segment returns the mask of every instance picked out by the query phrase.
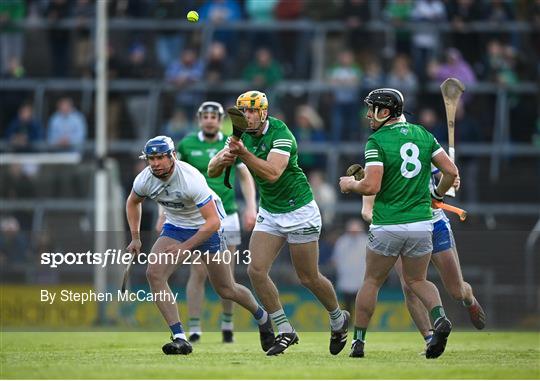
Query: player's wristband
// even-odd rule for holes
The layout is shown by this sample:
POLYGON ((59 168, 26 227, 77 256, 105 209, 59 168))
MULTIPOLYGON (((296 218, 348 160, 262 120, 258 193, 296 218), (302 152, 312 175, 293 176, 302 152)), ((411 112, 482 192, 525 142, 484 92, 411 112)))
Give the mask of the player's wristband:
POLYGON ((436 200, 439 201, 443 201, 444 197, 444 196, 439 195, 436 190, 437 189, 433 189, 431 192, 431 197, 436 200))

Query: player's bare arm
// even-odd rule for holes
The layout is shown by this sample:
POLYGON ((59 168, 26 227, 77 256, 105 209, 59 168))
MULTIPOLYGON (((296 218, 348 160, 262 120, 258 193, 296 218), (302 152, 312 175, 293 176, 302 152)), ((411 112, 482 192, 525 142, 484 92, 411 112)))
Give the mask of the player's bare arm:
POLYGON ((231 153, 228 147, 225 147, 214 156, 210 161, 208 167, 208 176, 212 178, 221 176, 224 170, 229 166, 234 165, 235 160, 237 156, 231 153))
POLYGON ((288 165, 289 156, 274 152, 270 152, 267 157, 267 160, 260 159, 248 151, 241 141, 231 141, 229 146, 231 153, 236 154, 256 175, 265 180, 273 183, 279 179, 288 165))
POLYGON ((158 205, 158 218, 155 225, 155 229, 158 233, 161 232, 162 229, 165 222, 165 212, 164 208, 160 205, 158 205))
POLYGON ((255 224, 257 212, 256 197, 255 183, 247 167, 242 165, 237 168, 237 175, 238 173, 241 189, 246 203, 246 207, 243 216, 243 225, 246 230, 252 230, 255 224))
POLYGON ((442 150, 434 156, 433 155, 432 161, 435 166, 442 172, 442 176, 435 191, 436 195, 442 198, 441 195, 443 195, 451 188, 458 177, 459 172, 455 164, 451 160, 444 150, 442 150))
MULTIPOLYGON (((460 188, 460 183, 461 185, 460 179, 459 172, 453 184, 453 186, 457 192, 460 188)), ((434 175, 438 183, 440 181, 442 177, 442 173, 440 172, 438 172, 434 175)))
POLYGON ((353 176, 348 176, 340 177, 340 188, 343 193, 348 193, 352 192, 361 194, 367 196, 374 195, 378 193, 380 189, 384 170, 384 166, 368 166, 365 170, 365 176, 361 181, 356 181, 353 176))
POLYGON ((362 212, 361 210, 362 217, 366 222, 371 223, 372 221, 373 213, 373 209, 375 198, 375 196, 363 196, 362 200, 362 212))
POLYGON ((126 202, 126 213, 128 222, 130 229, 132 239, 126 250, 136 255, 140 254, 140 249, 142 245, 140 237, 140 227, 142 211, 142 203, 145 199, 140 197, 132 191, 131 192, 126 202))

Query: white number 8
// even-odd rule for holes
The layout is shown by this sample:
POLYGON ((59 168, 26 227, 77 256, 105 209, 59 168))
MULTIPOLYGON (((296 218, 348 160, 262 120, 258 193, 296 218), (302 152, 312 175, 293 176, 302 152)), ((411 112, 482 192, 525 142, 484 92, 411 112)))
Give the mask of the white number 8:
POLYGON ((408 142, 402 145, 400 149, 400 154, 403 161, 401 167, 401 174, 406 178, 412 178, 419 174, 422 166, 421 163, 418 159, 419 155, 419 150, 418 146, 413 143, 408 142), (411 164, 415 167, 411 172, 407 168, 407 164, 411 164), (408 155, 409 150, 412 151, 412 155, 408 155))

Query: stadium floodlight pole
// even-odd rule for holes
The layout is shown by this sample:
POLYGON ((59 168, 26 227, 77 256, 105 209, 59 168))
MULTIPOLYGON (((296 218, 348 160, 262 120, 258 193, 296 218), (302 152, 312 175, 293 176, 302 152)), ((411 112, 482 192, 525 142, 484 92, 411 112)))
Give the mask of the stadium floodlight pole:
MULTIPOLYGON (((105 167, 106 153, 106 115, 107 91, 107 1, 96 1, 96 25, 95 42, 96 64, 96 87, 95 117, 96 123, 95 146, 95 158, 97 165, 95 176, 95 190, 94 194, 95 210, 94 251, 102 253, 106 252, 107 240, 107 172, 105 167)), ((94 268, 94 290, 99 293, 106 291, 106 283, 107 275, 106 268, 96 264, 94 268)), ((97 323, 103 323, 105 317, 103 301, 98 304, 97 323)))

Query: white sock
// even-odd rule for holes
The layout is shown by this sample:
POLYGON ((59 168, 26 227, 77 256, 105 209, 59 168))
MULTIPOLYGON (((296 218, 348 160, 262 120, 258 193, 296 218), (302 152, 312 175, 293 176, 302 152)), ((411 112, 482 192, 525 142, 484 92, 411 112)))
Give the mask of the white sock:
POLYGON ((281 309, 273 313, 270 313, 269 315, 278 328, 279 333, 290 333, 294 332, 294 331, 285 314, 283 309, 281 309))
POLYGON ((177 333, 179 334, 174 334, 173 336, 173 340, 179 338, 185 340, 187 340, 185 333, 177 333))
POLYGON ((265 311, 263 311, 263 314, 261 318, 259 319, 257 319, 258 324, 261 325, 267 322, 268 318, 269 318, 269 314, 265 311))
POLYGON ((331 326, 332 330, 337 330, 341 328, 342 328, 344 321, 344 316, 341 309, 339 307, 332 311, 329 311, 330 321, 331 326))

